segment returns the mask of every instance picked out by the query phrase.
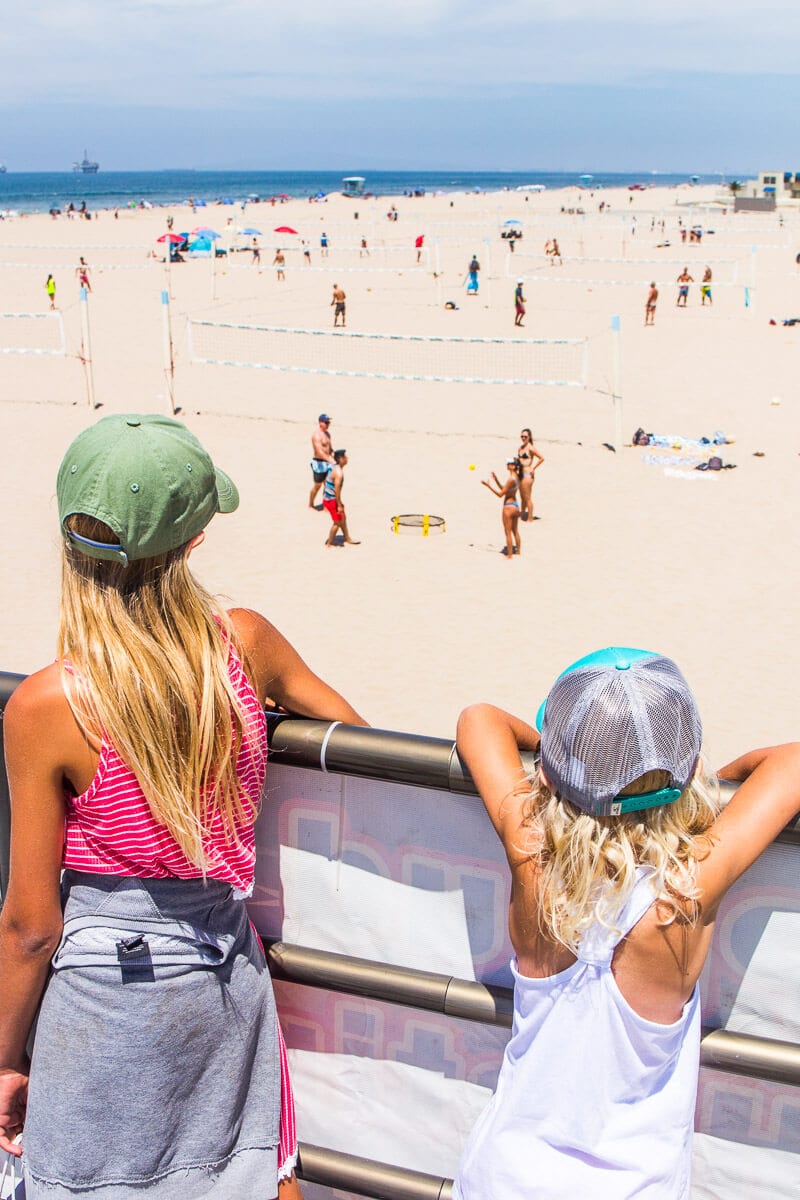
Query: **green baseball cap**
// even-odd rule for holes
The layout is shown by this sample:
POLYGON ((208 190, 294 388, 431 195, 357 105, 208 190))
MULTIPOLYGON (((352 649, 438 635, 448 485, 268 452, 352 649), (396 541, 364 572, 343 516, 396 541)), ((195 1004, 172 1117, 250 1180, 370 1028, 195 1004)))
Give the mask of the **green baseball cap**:
POLYGON ((74 439, 60 466, 57 479, 59 518, 64 537, 77 549, 92 558, 123 563, 156 556, 181 547, 204 529, 217 512, 230 513, 239 506, 239 494, 232 480, 216 466, 193 433, 177 420, 153 414, 114 414, 101 419, 74 439), (114 543, 100 543, 78 535, 66 526, 67 518, 80 513, 107 523, 119 540, 114 543))

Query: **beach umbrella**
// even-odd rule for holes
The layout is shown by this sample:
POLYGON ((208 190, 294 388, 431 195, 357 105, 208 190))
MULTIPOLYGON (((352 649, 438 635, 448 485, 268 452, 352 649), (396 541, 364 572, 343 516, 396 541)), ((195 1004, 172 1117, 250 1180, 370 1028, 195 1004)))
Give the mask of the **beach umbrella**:
POLYGON ((275 228, 274 232, 277 233, 289 234, 296 235, 298 231, 288 226, 281 226, 276 228, 275 228))
POLYGON ((207 227, 198 227, 192 231, 190 236, 194 237, 197 236, 209 239, 217 239, 221 237, 221 234, 207 227))
POLYGON ((186 240, 188 235, 182 234, 166 233, 156 239, 159 243, 167 242, 171 244, 179 244, 186 240))
POLYGON ((504 225, 509 226, 513 226, 520 227, 524 222, 514 219, 509 219, 504 221, 504 225))
POLYGON ((261 231, 251 227, 247 227, 238 231, 241 235, 248 236, 262 236, 261 231))

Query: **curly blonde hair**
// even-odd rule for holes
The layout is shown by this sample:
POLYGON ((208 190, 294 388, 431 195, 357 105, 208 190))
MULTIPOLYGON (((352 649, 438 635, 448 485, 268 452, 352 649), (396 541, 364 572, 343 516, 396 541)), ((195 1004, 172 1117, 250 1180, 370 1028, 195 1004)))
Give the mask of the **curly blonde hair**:
MULTIPOLYGON (((237 827, 255 818, 254 804, 241 790, 235 763, 247 729, 246 714, 229 677, 228 656, 235 635, 228 616, 188 571, 188 546, 125 566, 88 557, 64 540, 58 651, 65 694, 80 727, 91 737, 108 740, 135 775, 156 821, 167 828, 189 861, 205 873, 207 865, 204 840, 218 811, 231 844, 238 842, 237 827)), ((68 520, 76 533, 97 541, 114 542, 114 534, 104 523, 78 514, 68 520)))
MULTIPOLYGON (((615 923, 633 888, 638 866, 652 867, 651 885, 665 925, 676 920, 694 922, 698 914, 697 864, 706 856, 710 847, 708 832, 720 809, 719 783, 700 757, 691 782, 676 802, 617 816, 592 816, 556 795, 540 771, 532 779, 523 804, 523 827, 530 835, 530 852, 539 870, 539 930, 575 952, 583 934, 595 921, 619 934, 615 923)), ((669 785, 667 772, 653 771, 631 783, 622 794, 639 795, 669 785)))

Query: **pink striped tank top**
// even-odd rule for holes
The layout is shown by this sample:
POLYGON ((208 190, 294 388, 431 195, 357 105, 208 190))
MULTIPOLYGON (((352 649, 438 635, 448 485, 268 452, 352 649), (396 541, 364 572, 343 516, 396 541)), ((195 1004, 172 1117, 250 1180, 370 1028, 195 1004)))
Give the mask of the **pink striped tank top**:
MULTIPOLYGON (((80 796, 66 795, 66 819, 63 867, 86 872, 145 878, 201 878, 202 872, 188 860, 168 829, 156 822, 135 775, 104 736, 101 746, 98 768, 88 789, 80 796)), ((244 671, 240 659, 231 646, 228 661, 229 675, 245 716, 244 739, 236 762, 237 775, 246 798, 257 807, 265 777, 267 750, 266 721, 263 709, 244 671)), ((207 876, 230 884, 246 896, 252 892, 255 862, 255 843, 253 822, 238 824, 236 841, 228 837, 220 813, 215 813, 204 847, 208 863, 207 876)))

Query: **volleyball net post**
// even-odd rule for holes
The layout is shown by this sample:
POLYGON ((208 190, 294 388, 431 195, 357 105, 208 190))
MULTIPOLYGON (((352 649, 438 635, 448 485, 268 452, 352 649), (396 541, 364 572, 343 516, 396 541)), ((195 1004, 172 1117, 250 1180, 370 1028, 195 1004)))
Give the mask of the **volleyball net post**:
POLYGON ((163 289, 161 293, 162 319, 162 341, 164 372, 171 415, 175 415, 179 410, 175 405, 174 390, 174 353, 171 326, 171 319, 168 289, 163 289))
POLYGON ((80 357, 84 370, 87 392, 87 400, 92 411, 99 406, 95 398, 91 345, 90 326, 88 308, 88 289, 83 285, 80 289, 81 350, 80 357))
POLYGON ((615 314, 611 320, 612 350, 612 402, 614 413, 614 444, 615 448, 621 447, 623 443, 622 399, 622 380, 621 373, 622 369, 621 354, 621 325, 620 316, 615 314))

